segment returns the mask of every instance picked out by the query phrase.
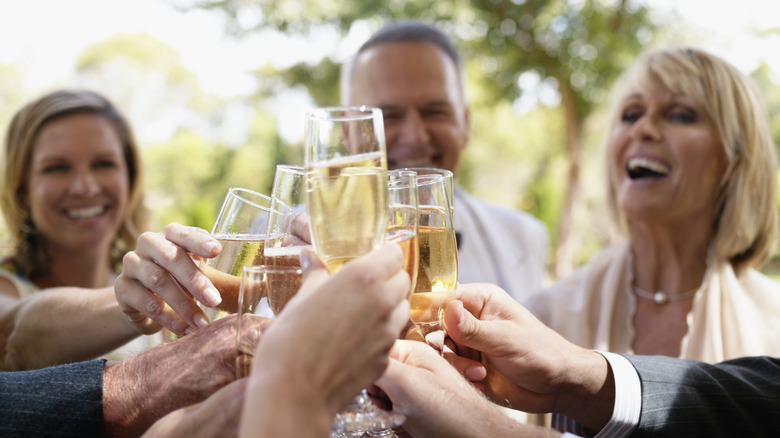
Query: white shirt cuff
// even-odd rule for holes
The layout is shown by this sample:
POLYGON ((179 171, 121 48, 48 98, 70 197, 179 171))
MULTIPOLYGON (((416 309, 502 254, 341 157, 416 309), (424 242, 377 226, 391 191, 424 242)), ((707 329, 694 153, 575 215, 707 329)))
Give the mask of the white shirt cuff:
POLYGON ((615 383, 615 398, 612 416, 609 422, 594 438, 612 437, 617 438, 627 437, 638 425, 641 412, 642 395, 639 377, 632 364, 624 357, 618 354, 595 350, 606 358, 612 370, 615 383))

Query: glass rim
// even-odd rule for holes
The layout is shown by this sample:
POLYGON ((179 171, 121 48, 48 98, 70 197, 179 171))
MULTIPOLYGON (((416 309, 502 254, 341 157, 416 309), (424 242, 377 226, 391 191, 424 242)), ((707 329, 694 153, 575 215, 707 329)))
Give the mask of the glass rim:
POLYGON ((277 164, 276 167, 277 169, 281 168, 282 169, 289 170, 295 173, 305 174, 306 170, 304 166, 299 165, 287 164, 277 164))
POLYGON ((422 171, 426 171, 428 173, 422 173, 422 175, 426 175, 437 174, 441 175, 445 178, 449 178, 454 176, 453 172, 447 169, 432 167, 404 167, 398 168, 392 170, 411 171, 418 172, 418 176, 422 171))
POLYGON ((292 212, 292 208, 277 198, 272 197, 247 188, 237 187, 231 187, 228 191, 229 193, 242 201, 261 210, 284 214, 288 214, 292 212), (268 201, 268 206, 261 205, 248 197, 244 194, 249 194, 255 197, 263 199, 268 201), (284 210, 275 209, 274 199, 275 199, 280 207, 284 208, 284 210))
POLYGON ((369 120, 382 115, 382 109, 375 107, 364 106, 332 106, 316 108, 306 112, 306 118, 310 120, 331 120, 335 122, 348 121, 369 120), (347 112, 351 115, 336 115, 337 112, 347 112))
POLYGON ((418 174, 416 178, 417 184, 418 187, 432 185, 441 183, 445 183, 445 176, 438 174, 428 174, 420 175, 418 174))
POLYGON ((297 272, 302 273, 302 268, 297 266, 279 265, 268 265, 262 264, 260 265, 250 265, 242 267, 242 274, 248 272, 280 273, 293 272, 297 272))
POLYGON ((400 190, 412 188, 416 190, 417 184, 417 173, 412 171, 404 170, 387 170, 388 180, 388 190, 400 190))

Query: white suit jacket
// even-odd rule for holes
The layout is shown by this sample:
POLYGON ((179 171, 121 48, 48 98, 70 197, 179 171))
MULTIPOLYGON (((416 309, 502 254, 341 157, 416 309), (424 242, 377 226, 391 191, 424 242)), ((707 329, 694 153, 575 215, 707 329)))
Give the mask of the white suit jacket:
POLYGON ((546 263, 549 240, 547 228, 543 222, 527 213, 488 203, 471 196, 456 183, 454 193, 454 226, 458 240, 458 283, 490 283, 498 285, 518 301, 522 301, 533 293, 540 289, 546 273, 546 263))

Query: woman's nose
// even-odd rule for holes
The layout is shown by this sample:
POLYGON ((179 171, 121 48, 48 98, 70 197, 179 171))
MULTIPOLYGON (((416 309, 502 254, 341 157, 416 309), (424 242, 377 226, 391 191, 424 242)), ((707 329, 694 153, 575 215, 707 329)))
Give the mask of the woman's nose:
POLYGON ((661 137, 661 131, 656 117, 651 114, 645 113, 634 123, 631 132, 633 137, 637 140, 659 140, 661 137))
POLYGON ((70 184, 70 189, 71 193, 87 196, 99 193, 100 189, 100 185, 96 176, 91 172, 85 171, 87 172, 79 172, 75 174, 70 184))

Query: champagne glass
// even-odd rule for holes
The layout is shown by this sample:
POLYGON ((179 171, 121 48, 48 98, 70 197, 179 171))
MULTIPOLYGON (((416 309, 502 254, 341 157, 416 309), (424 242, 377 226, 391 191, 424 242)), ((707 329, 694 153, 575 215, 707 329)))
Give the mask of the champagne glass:
MULTIPOLYGON (((269 221, 264 253, 265 265, 270 266, 290 266, 300 268, 300 253, 305 248, 311 248, 308 226, 308 218, 305 205, 306 173, 302 166, 279 164, 276 168, 272 193, 272 206, 269 216, 269 221), (279 203, 291 207, 291 215, 285 215, 282 209, 273 208, 279 203)), ((269 293, 261 303, 261 310, 265 310, 264 316, 276 315, 281 309, 289 298, 286 294, 274 294, 269 288, 269 293)))
POLYGON ((388 172, 388 223, 385 241, 399 244, 404 254, 404 268, 407 272, 411 280, 410 295, 415 289, 419 260, 418 223, 418 198, 416 178, 417 174, 411 171, 392 170, 388 172))
MULTIPOLYGON (((315 250, 331 272, 336 272, 346 263, 383 245, 387 227, 387 164, 383 121, 381 110, 367 107, 328 107, 307 112, 305 135, 305 164, 307 175, 307 194, 306 199, 312 242, 315 250)), ((396 413, 384 411, 374 407, 364 389, 352 401, 349 406, 336 415, 332 427, 332 436, 361 436, 372 431, 384 431, 402 424, 404 417, 396 413)))
POLYGON ((312 242, 315 250, 331 272, 335 272, 345 263, 382 246, 385 234, 387 209, 386 198, 386 155, 381 110, 363 107, 331 107, 313 110, 307 114, 305 142, 305 163, 307 175, 307 195, 306 199, 312 242))
POLYGON ((410 319, 425 340, 439 351, 443 352, 445 334, 443 324, 443 313, 447 304, 455 298, 458 268, 457 259, 457 247, 452 217, 452 208, 450 204, 446 178, 439 174, 417 174, 419 224, 418 229, 419 249, 420 253, 416 287, 410 301, 410 319))
POLYGON ((211 321, 236 312, 240 285, 240 277, 244 266, 263 264, 265 243, 270 213, 273 212, 289 219, 291 208, 279 202, 272 207, 272 198, 249 189, 233 187, 229 189, 211 233, 222 245, 223 249, 217 257, 201 260, 200 268, 209 278, 220 293, 222 301, 216 309, 203 309, 211 321))
POLYGON ((251 361, 256 345, 257 337, 249 335, 242 330, 242 322, 248 314, 265 316, 261 304, 263 298, 268 297, 274 315, 278 315, 288 300, 294 296, 302 285, 303 278, 300 266, 280 265, 273 266, 263 265, 243 266, 241 276, 237 310, 238 320, 236 344, 238 352, 236 360, 236 368, 237 378, 247 377, 251 368, 251 361))
POLYGON ((445 181, 445 188, 452 212, 453 212, 453 222, 454 220, 454 179, 452 171, 445 169, 429 167, 410 167, 406 168, 401 168, 396 170, 412 171, 419 175, 441 175, 445 181))

